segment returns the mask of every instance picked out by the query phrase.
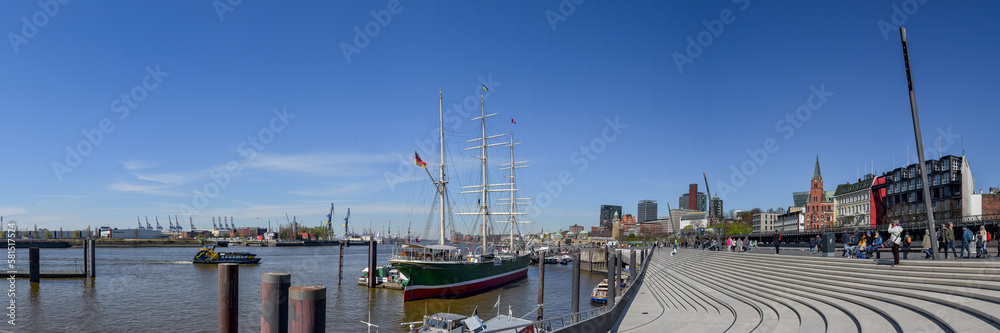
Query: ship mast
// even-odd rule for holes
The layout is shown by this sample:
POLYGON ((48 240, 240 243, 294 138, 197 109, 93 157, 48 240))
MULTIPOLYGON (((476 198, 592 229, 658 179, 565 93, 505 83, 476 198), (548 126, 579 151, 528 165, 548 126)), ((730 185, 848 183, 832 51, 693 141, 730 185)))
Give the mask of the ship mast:
POLYGON ((497 199, 501 201, 509 201, 509 216, 508 221, 510 228, 509 251, 514 252, 514 228, 517 223, 533 223, 530 221, 517 221, 516 216, 527 214, 525 213, 516 213, 516 205, 525 204, 530 204, 530 202, 518 202, 518 200, 531 200, 531 198, 518 198, 516 194, 518 190, 515 187, 515 174, 514 169, 528 167, 527 161, 519 161, 515 162, 514 155, 514 146, 522 143, 520 142, 514 142, 513 135, 513 125, 516 124, 512 118, 511 123, 511 129, 509 133, 510 142, 507 146, 510 150, 510 163, 501 164, 500 170, 509 170, 509 176, 504 176, 510 179, 509 187, 510 197, 497 199))
POLYGON ((445 181, 445 162, 443 122, 443 99, 441 91, 439 87, 439 130, 440 162, 439 183, 438 190, 440 198, 439 206, 440 214, 440 244, 444 245, 446 241, 445 228, 445 209, 446 187, 447 181, 445 181))
POLYGON ((488 161, 487 148, 495 146, 506 145, 510 142, 492 143, 488 143, 486 140, 504 136, 507 134, 501 134, 490 136, 486 136, 485 125, 485 118, 496 115, 496 113, 485 115, 484 93, 488 89, 484 86, 481 92, 481 116, 470 119, 480 121, 482 137, 475 139, 467 140, 467 142, 473 142, 480 141, 478 146, 465 148, 464 150, 480 149, 480 156, 473 156, 481 161, 482 185, 463 186, 463 188, 477 188, 476 190, 464 191, 460 193, 479 193, 479 212, 475 213, 459 213, 459 215, 481 215, 481 243, 483 247, 483 255, 490 251, 487 243, 489 219, 489 215, 508 215, 511 213, 491 212, 489 209, 489 192, 497 192, 508 191, 511 189, 490 189, 490 187, 503 186, 507 186, 511 185, 510 183, 496 184, 489 184, 488 181, 487 165, 488 161))

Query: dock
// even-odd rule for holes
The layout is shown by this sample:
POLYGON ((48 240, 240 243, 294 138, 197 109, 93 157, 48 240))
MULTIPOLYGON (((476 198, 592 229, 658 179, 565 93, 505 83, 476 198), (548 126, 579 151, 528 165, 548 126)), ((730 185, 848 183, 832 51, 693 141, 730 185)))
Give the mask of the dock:
MULTIPOLYGON (((87 273, 83 271, 39 271, 39 278, 83 278, 87 277, 87 273)), ((15 278, 30 278, 30 271, 19 270, 17 271, 7 271, 7 275, 14 275, 15 278)))

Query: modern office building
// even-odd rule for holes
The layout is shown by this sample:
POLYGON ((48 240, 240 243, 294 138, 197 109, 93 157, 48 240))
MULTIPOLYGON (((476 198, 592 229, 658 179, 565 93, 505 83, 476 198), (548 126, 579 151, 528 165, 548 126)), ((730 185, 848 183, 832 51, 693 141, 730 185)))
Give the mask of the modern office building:
POLYGON ((806 215, 800 211, 796 211, 778 215, 774 223, 774 229, 784 233, 805 231, 806 221, 806 215))
POLYGON ((723 200, 718 197, 718 195, 716 195, 712 198, 710 206, 710 210, 712 214, 712 217, 721 219, 724 215, 723 200))
POLYGON ((639 223, 655 220, 657 217, 657 202, 653 200, 641 200, 638 204, 637 217, 636 221, 639 223))
MULTIPOLYGON (((684 194, 679 197, 678 208, 681 209, 686 209, 696 211, 707 211, 707 195, 702 192, 695 192, 693 193, 688 193, 684 194), (696 200, 692 200, 692 198, 696 198, 696 200)), ((696 187, 696 184, 690 184, 694 187, 696 187)))
POLYGON ((599 226, 604 229, 609 230, 612 228, 612 219, 616 214, 621 217, 622 213, 622 207, 617 205, 601 205, 599 226))
POLYGON ((775 213, 770 213, 763 212, 752 215, 752 227, 753 232, 773 232, 775 229, 775 223, 781 214, 775 213))
MULTIPOLYGON (((975 186, 970 166, 965 156, 946 155, 937 160, 927 160, 926 165, 930 186, 931 200, 935 214, 935 219, 951 219, 982 214, 981 205, 974 204, 973 193, 975 186)), ((917 163, 904 167, 897 168, 885 174, 885 183, 874 187, 885 189, 885 217, 875 222, 879 225, 887 223, 894 218, 903 221, 915 221, 926 220, 925 202, 923 196, 923 185, 917 163)))

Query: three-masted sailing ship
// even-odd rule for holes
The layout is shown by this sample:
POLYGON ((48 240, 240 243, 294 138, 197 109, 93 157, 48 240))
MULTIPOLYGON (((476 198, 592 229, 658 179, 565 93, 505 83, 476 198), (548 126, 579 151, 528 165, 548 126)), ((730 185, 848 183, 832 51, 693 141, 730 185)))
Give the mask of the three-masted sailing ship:
MULTIPOLYGON (((481 184, 462 187, 469 190, 460 193, 478 194, 477 211, 456 215, 477 215, 481 224, 481 251, 477 253, 463 253, 461 248, 446 244, 445 226, 446 222, 447 181, 445 175, 445 163, 442 98, 439 92, 440 142, 440 156, 439 173, 436 181, 415 150, 414 157, 415 163, 426 170, 436 188, 440 204, 440 243, 436 245, 402 245, 402 249, 390 259, 390 264, 400 272, 404 287, 404 301, 435 297, 449 297, 479 291, 507 283, 526 276, 530 259, 528 252, 518 252, 514 245, 514 225, 519 223, 515 217, 526 213, 516 211, 516 205, 526 203, 527 198, 518 198, 514 180, 514 169, 527 166, 520 162, 515 162, 513 156, 514 141, 494 143, 489 140, 505 136, 506 134, 486 136, 486 119, 497 114, 485 114, 485 104, 481 109, 481 115, 470 120, 480 122, 482 137, 467 141, 478 145, 464 150, 478 150, 479 155, 474 157, 481 161, 481 184), (511 149, 511 163, 502 164, 502 170, 510 169, 509 182, 490 185, 488 175, 488 147, 505 146, 511 149), (489 232, 493 216, 506 216, 511 230, 511 245, 505 249, 490 245, 489 232), (505 205, 511 207, 508 212, 491 211, 491 192, 510 192, 505 205)), ((485 102, 482 94, 480 102, 485 102)))

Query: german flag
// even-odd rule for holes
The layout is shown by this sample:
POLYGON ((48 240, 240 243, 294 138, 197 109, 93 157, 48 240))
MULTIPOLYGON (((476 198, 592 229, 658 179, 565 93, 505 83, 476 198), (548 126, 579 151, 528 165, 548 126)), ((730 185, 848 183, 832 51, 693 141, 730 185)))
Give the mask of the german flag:
POLYGON ((415 150, 414 155, 414 160, 417 166, 426 168, 426 162, 422 161, 418 153, 415 150))

